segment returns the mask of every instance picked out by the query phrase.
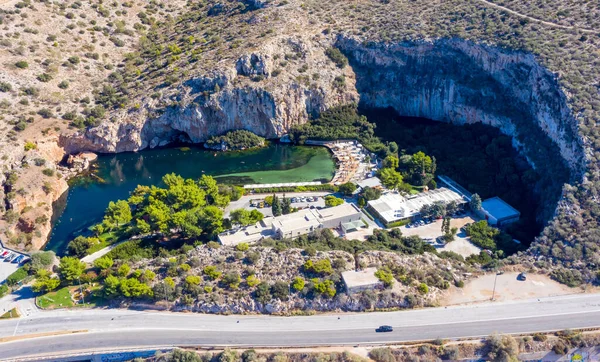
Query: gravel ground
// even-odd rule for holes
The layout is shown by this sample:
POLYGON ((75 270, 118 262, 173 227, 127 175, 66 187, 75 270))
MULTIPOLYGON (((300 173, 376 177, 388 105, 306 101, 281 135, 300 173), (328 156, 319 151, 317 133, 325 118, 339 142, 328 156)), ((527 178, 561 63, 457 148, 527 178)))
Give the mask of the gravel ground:
POLYGON ((495 301, 506 301, 554 296, 581 293, 583 289, 577 288, 570 288, 557 282, 552 280, 547 275, 531 274, 527 274, 527 281, 521 281, 517 280, 517 272, 503 273, 497 277, 495 293, 493 292, 494 284, 495 274, 488 274, 467 282, 463 288, 458 288, 452 287, 449 291, 447 295, 442 301, 442 305, 464 304, 473 302, 488 301, 492 298, 492 293, 495 301))

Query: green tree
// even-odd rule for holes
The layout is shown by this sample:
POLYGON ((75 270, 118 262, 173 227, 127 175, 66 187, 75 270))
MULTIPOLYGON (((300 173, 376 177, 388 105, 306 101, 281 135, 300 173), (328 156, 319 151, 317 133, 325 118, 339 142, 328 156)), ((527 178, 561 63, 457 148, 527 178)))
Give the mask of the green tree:
POLYGON ((476 193, 474 193, 471 198, 471 199, 469 203, 470 208, 475 212, 481 210, 482 206, 482 201, 480 196, 476 193))
POLYGON ((59 273, 61 278, 69 282, 73 282, 75 280, 79 278, 85 269, 85 264, 78 259, 74 257, 61 257, 59 265, 59 273))
POLYGON ((391 189, 399 189, 403 182, 403 179, 400 173, 391 168, 382 168, 379 172, 379 177, 382 183, 386 188, 391 189))
POLYGON ((287 215, 285 214, 290 214, 292 211, 291 204, 291 200, 284 195, 281 202, 281 206, 282 214, 287 215))
POLYGON ((381 191, 378 189, 370 187, 365 187, 363 191, 361 192, 361 196, 367 201, 375 200, 380 198, 381 196, 381 191))
POLYGON ((31 260, 30 264, 33 271, 36 271, 42 269, 48 269, 54 264, 56 257, 54 252, 50 251, 39 251, 41 252, 36 252, 31 255, 31 260))
POLYGON ((94 261, 94 266, 102 270, 104 270, 108 269, 112 267, 114 263, 113 259, 106 255, 100 258, 99 258, 94 261))
POLYGON ((395 170, 398 169, 399 165, 399 161, 398 157, 391 155, 389 156, 387 156, 383 161, 383 167, 386 168, 390 168, 395 170))
POLYGON ((90 238, 82 236, 77 236, 75 239, 68 243, 68 247, 69 253, 80 258, 88 254, 88 249, 94 245, 100 243, 100 239, 90 237, 90 238))
POLYGON ((250 211, 243 209, 235 209, 230 214, 230 218, 232 223, 244 226, 251 225, 262 220, 265 216, 259 211, 255 209, 250 211))
POLYGON ((53 290, 57 288, 60 284, 60 280, 57 278, 50 278, 50 272, 44 269, 39 269, 36 274, 36 280, 32 286, 32 290, 35 292, 48 292, 53 290))
POLYGON ((344 203, 344 200, 336 197, 332 195, 328 195, 326 196, 325 197, 325 205, 328 207, 338 206, 344 203))
POLYGON ((347 182, 339 186, 338 190, 346 196, 350 196, 354 193, 357 188, 357 185, 351 182, 347 182))
POLYGON ((119 276, 124 277, 128 276, 130 274, 131 270, 130 266, 127 264, 123 264, 118 268, 117 272, 119 276))
POLYGON ((272 212, 274 216, 278 216, 282 215, 282 207, 280 202, 278 196, 274 194, 273 196, 272 205, 271 203, 272 212))
POLYGON ((112 275, 108 275, 105 279, 104 281, 103 292, 105 296, 109 297, 116 296, 119 291, 119 289, 120 281, 118 277, 112 275))
POLYGON ((124 279, 120 281, 119 285, 119 289, 123 296, 136 298, 143 297, 152 297, 153 293, 152 289, 146 284, 141 282, 135 278, 127 278, 129 279, 124 279))
POLYGON ((118 200, 120 201, 113 202, 111 201, 105 213, 105 220, 107 220, 109 225, 116 225, 116 227, 129 223, 132 219, 132 215, 130 205, 124 200, 118 200))

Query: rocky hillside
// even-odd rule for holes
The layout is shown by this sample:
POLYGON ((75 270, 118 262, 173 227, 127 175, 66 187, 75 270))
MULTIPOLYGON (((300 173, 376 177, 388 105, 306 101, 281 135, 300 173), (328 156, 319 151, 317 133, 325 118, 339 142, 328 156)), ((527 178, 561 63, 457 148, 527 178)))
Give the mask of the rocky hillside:
MULTIPOLYGON (((42 117, 62 116, 66 121, 56 121, 61 145, 69 153, 85 150, 116 152, 159 146, 180 138, 198 142, 231 129, 245 128, 267 138, 284 134, 291 125, 303 122, 332 105, 357 102, 367 106, 391 106, 404 115, 416 115, 457 123, 483 121, 514 137, 514 143, 535 167, 551 177, 565 164, 571 172, 571 184, 565 186, 555 216, 530 252, 540 266, 562 265, 585 272, 570 272, 569 278, 590 280, 598 260, 597 243, 600 238, 598 199, 600 134, 597 127, 600 111, 599 35, 594 26, 594 9, 580 15, 586 1, 550 2, 546 8, 524 6, 512 0, 500 3, 481 0, 426 1, 374 0, 341 1, 295 0, 223 0, 191 3, 125 3, 121 6, 77 2, 63 6, 22 2, 3 4, 11 30, 2 35, 10 46, 12 73, 29 72, 17 66, 15 38, 30 39, 33 45, 23 51, 65 49, 55 54, 67 59, 54 68, 41 59, 27 80, 58 88, 64 77, 54 76, 52 70, 74 69, 68 88, 81 95, 93 93, 89 104, 60 102, 60 109, 38 110, 33 122, 42 117), (35 24, 20 19, 41 12, 67 28, 53 40, 35 38, 35 24), (105 47, 106 51, 69 47, 71 37, 88 36, 86 46, 105 47), (25 29, 16 36, 14 28, 22 23, 25 29), (68 59, 75 48, 80 61, 68 59), (85 54, 98 52, 98 60, 85 54), (89 73, 98 75, 80 80, 89 73), (73 130, 64 130, 67 122, 73 130)), ((29 89, 19 90, 16 78, 10 79, 9 102, 17 103, 18 93, 32 99, 29 89)), ((45 99, 37 99, 36 106, 49 108, 45 99)), ((15 148, 23 145, 16 134, 15 148)))
MULTIPOLYGON (((153 300, 159 305, 166 303, 170 309, 180 311, 185 310, 204 313, 235 314, 260 313, 274 314, 309 313, 317 311, 359 311, 394 308, 409 308, 435 305, 445 289, 464 282, 475 269, 462 261, 440 258, 430 253, 419 255, 401 255, 397 253, 378 251, 369 251, 358 255, 358 264, 363 267, 389 268, 393 282, 388 288, 371 290, 350 295, 343 291, 344 285, 340 274, 347 270, 353 270, 356 264, 353 254, 341 251, 320 252, 312 256, 300 249, 276 250, 272 248, 254 247, 244 251, 231 247, 216 248, 204 245, 176 257, 160 257, 150 260, 146 259, 130 262, 117 259, 111 270, 117 273, 126 265, 127 270, 139 270, 141 274, 151 271, 156 275, 150 282, 154 291, 153 300), (306 271, 305 264, 309 259, 317 264, 320 260, 327 261, 330 270, 317 273, 306 271), (318 284, 331 281, 331 289, 320 291, 318 284), (295 278, 302 279, 302 287, 295 289, 295 278), (421 283, 428 286, 427 290, 418 290, 421 283), (266 291, 261 288, 261 284, 269 285, 266 291), (281 290, 277 287, 278 283, 284 286, 281 290)), ((117 258, 122 253, 118 250, 110 256, 117 258)), ((124 303, 131 303, 131 299, 119 299, 124 303)))

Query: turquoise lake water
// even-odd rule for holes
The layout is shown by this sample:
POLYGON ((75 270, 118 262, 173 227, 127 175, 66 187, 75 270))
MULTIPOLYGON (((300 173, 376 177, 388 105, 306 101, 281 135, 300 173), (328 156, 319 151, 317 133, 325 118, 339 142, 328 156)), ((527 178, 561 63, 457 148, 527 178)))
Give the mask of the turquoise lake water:
POLYGON ((327 181, 331 180, 335 171, 335 164, 328 150, 322 147, 297 146, 277 144, 272 144, 265 148, 237 152, 217 153, 196 146, 177 148, 158 149, 131 153, 100 155, 96 164, 97 168, 96 177, 86 177, 75 180, 67 193, 54 205, 54 227, 45 250, 53 250, 60 254, 64 252, 69 241, 95 223, 100 221, 109 202, 128 198, 129 193, 138 185, 160 185, 162 176, 168 173, 175 173, 187 178, 197 178, 204 174, 216 177, 219 182, 240 184, 327 181))

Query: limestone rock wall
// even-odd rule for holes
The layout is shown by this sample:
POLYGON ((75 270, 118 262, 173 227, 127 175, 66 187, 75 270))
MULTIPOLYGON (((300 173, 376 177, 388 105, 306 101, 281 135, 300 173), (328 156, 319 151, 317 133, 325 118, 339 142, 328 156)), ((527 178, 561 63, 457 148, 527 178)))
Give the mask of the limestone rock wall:
POLYGON ((198 143, 231 130, 245 129, 267 138, 281 137, 295 124, 301 124, 326 109, 338 104, 358 102, 358 96, 353 85, 351 68, 339 69, 325 56, 325 46, 307 39, 283 37, 263 46, 259 51, 242 55, 235 63, 207 74, 198 75, 187 80, 160 100, 145 99, 138 111, 116 113, 112 119, 95 128, 62 137, 61 144, 68 153, 90 151, 111 153, 137 150, 164 145, 182 139, 198 143), (296 61, 306 65, 310 72, 298 71, 297 64, 290 65, 283 71, 275 72, 282 60, 276 61, 283 54, 294 54, 296 61), (347 75, 347 90, 334 89, 333 79, 340 74, 347 75), (161 103, 169 103, 168 107, 160 107, 161 103), (319 80, 311 82, 311 77, 319 80))
POLYGON ((554 146, 545 140, 546 136, 558 147, 557 158, 562 157, 573 171, 582 171, 584 163, 582 143, 577 131, 577 123, 572 115, 555 76, 538 64, 533 55, 510 51, 457 39, 418 43, 389 45, 374 43, 366 44, 351 38, 339 37, 336 44, 347 55, 356 74, 356 85, 362 107, 393 107, 400 115, 420 117, 460 124, 480 122, 497 127, 505 134, 512 136, 516 147, 520 148, 533 166, 548 156, 554 146))

